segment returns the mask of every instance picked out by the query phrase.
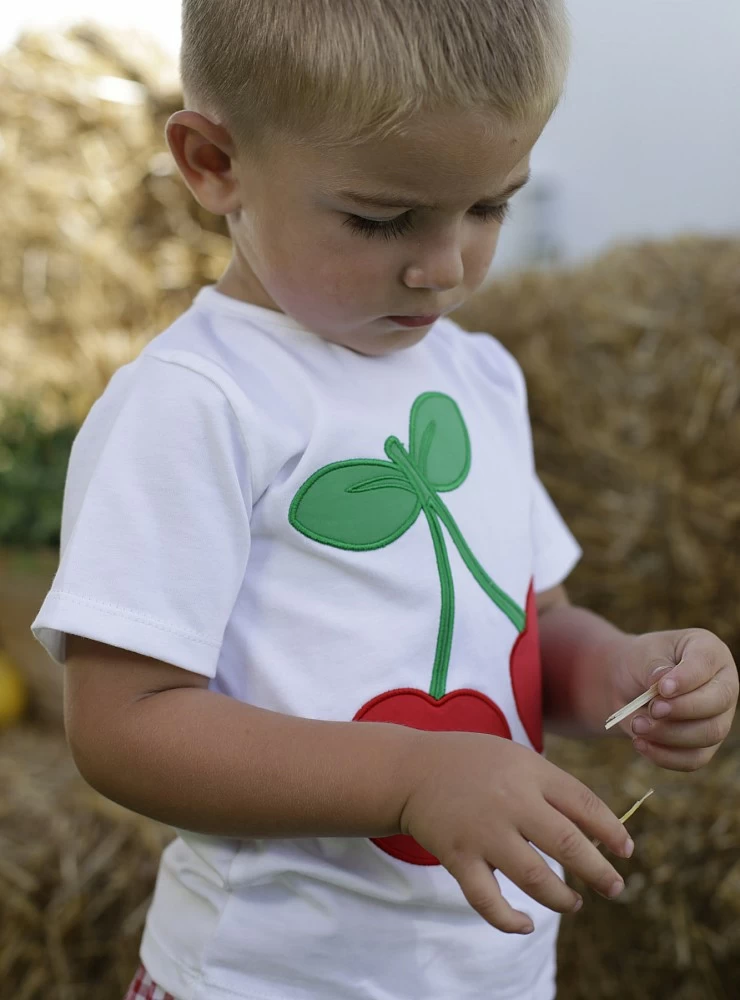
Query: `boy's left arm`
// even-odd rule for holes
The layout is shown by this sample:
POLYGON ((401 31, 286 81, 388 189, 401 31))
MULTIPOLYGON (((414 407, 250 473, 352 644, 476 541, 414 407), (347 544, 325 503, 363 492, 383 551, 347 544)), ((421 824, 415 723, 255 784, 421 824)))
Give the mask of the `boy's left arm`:
POLYGON ((571 605, 563 586, 539 594, 537 600, 542 661, 545 729, 569 736, 591 736, 605 733, 605 719, 660 680, 660 696, 619 725, 622 731, 633 739, 636 750, 661 767, 692 772, 707 763, 714 755, 730 730, 738 699, 738 671, 728 647, 715 634, 700 628, 632 635, 623 632, 593 612, 571 605))

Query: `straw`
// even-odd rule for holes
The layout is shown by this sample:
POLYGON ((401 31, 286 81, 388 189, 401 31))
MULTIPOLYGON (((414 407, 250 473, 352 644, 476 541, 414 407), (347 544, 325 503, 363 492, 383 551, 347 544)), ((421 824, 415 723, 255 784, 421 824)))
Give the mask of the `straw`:
MULTIPOLYGON (((619 822, 623 824, 636 812, 645 801, 649 797, 655 792, 652 788, 638 801, 620 818, 619 822)), ((600 846, 601 841, 597 839, 592 840, 592 844, 596 847, 600 846)))

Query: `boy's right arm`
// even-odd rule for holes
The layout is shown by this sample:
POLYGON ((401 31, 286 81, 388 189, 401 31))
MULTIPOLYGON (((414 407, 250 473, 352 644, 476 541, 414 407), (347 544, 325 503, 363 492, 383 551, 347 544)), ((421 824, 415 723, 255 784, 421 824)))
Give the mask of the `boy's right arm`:
POLYGON ((226 837, 386 836, 402 832, 412 836, 435 855, 456 878, 471 905, 492 925, 507 932, 527 932, 532 922, 504 901, 491 870, 497 868, 543 905, 560 912, 574 911, 580 897, 550 870, 532 843, 605 896, 621 881, 615 869, 589 841, 595 837, 616 853, 627 857, 628 835, 614 814, 588 788, 528 748, 500 738, 472 733, 431 733, 386 723, 327 722, 293 717, 257 708, 207 689, 208 679, 163 662, 69 634, 65 681, 65 722, 69 744, 80 773, 97 791, 133 810, 180 829, 226 837))

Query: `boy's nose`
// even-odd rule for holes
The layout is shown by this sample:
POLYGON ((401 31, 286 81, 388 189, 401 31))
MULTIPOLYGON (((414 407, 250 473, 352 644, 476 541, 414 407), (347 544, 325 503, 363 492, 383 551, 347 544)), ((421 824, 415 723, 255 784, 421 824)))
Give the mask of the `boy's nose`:
POLYGON ((451 243, 444 246, 432 249, 409 265, 404 272, 403 281, 408 288, 425 288, 437 291, 445 291, 458 287, 463 283, 464 275, 464 269, 461 248, 457 243, 451 243))

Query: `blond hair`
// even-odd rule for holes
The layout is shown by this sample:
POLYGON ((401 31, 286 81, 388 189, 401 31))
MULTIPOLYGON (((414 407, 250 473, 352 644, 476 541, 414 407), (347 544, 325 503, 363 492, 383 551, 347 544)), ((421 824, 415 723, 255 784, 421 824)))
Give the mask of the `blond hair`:
POLYGON ((227 127, 237 143, 257 143, 271 132, 322 145, 358 142, 390 132, 418 110, 490 110, 512 120, 548 119, 560 99, 567 68, 570 35, 563 0, 183 0, 181 72, 187 107, 198 110, 227 127))

